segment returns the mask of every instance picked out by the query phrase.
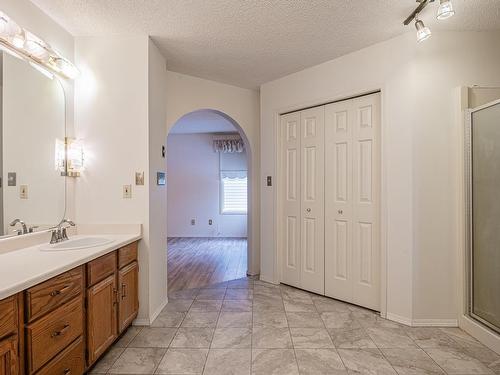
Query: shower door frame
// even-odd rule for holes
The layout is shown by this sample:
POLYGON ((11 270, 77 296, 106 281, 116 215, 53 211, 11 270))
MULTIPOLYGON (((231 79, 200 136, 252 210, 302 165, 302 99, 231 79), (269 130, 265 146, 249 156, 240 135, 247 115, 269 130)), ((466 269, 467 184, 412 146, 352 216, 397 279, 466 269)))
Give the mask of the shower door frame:
POLYGON ((464 144, 465 148, 464 153, 465 161, 464 159, 465 195, 466 200, 465 209, 466 228, 465 232, 466 258, 465 269, 466 273, 465 277, 467 282, 466 287, 466 314, 473 319, 500 335, 500 327, 496 326, 477 315, 473 311, 473 219, 472 186, 473 182, 472 159, 472 117, 473 113, 477 112, 490 107, 500 104, 500 99, 474 108, 465 110, 464 133, 464 144))

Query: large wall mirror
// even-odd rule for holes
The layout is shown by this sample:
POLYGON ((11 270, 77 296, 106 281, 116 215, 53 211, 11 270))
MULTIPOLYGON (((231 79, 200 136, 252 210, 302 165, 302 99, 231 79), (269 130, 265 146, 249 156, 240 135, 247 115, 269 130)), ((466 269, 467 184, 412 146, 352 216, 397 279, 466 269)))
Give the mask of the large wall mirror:
POLYGON ((0 237, 9 236, 44 230, 58 224, 64 216, 66 197, 66 182, 57 165, 56 153, 60 152, 66 136, 65 121, 65 95, 59 80, 49 78, 34 68, 27 62, 4 53, 0 55, 1 71, 1 152, 0 173, 2 177, 0 191, 0 237))

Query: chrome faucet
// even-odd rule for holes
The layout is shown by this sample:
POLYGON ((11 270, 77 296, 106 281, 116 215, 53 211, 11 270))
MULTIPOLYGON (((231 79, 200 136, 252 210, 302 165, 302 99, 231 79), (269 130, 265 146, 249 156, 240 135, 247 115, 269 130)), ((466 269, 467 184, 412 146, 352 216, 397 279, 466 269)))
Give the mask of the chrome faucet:
POLYGON ((16 230, 16 231, 18 235, 22 234, 26 234, 28 233, 28 229, 24 221, 23 221, 19 219, 15 219, 9 224, 11 227, 15 227, 17 223, 21 224, 22 228, 22 232, 21 230, 16 230))
POLYGON ((72 221, 67 219, 63 219, 56 227, 51 228, 52 230, 50 244, 53 244, 61 242, 69 239, 67 235, 67 228, 70 227, 76 226, 76 224, 72 221), (69 224, 65 227, 64 224, 69 224))

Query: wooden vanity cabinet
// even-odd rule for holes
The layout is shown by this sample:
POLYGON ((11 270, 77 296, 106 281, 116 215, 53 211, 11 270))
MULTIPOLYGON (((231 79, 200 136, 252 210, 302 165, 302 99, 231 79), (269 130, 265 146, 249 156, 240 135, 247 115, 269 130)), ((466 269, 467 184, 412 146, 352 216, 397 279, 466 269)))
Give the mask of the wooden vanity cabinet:
POLYGON ((136 318, 138 311, 138 278, 137 243, 133 243, 95 260, 87 264, 87 350, 88 366, 92 365, 109 347, 116 339, 132 322, 136 318))
POLYGON ((0 375, 19 375, 21 367, 20 346, 21 343, 19 339, 19 314, 18 295, 12 296, 0 301, 0 375))

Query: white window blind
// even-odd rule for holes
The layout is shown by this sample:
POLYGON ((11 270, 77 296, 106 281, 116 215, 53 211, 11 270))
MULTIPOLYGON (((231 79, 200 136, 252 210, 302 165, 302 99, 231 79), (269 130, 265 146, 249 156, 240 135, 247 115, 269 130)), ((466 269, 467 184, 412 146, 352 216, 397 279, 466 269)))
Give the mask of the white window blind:
POLYGON ((247 171, 221 171, 221 214, 247 214, 247 171))

